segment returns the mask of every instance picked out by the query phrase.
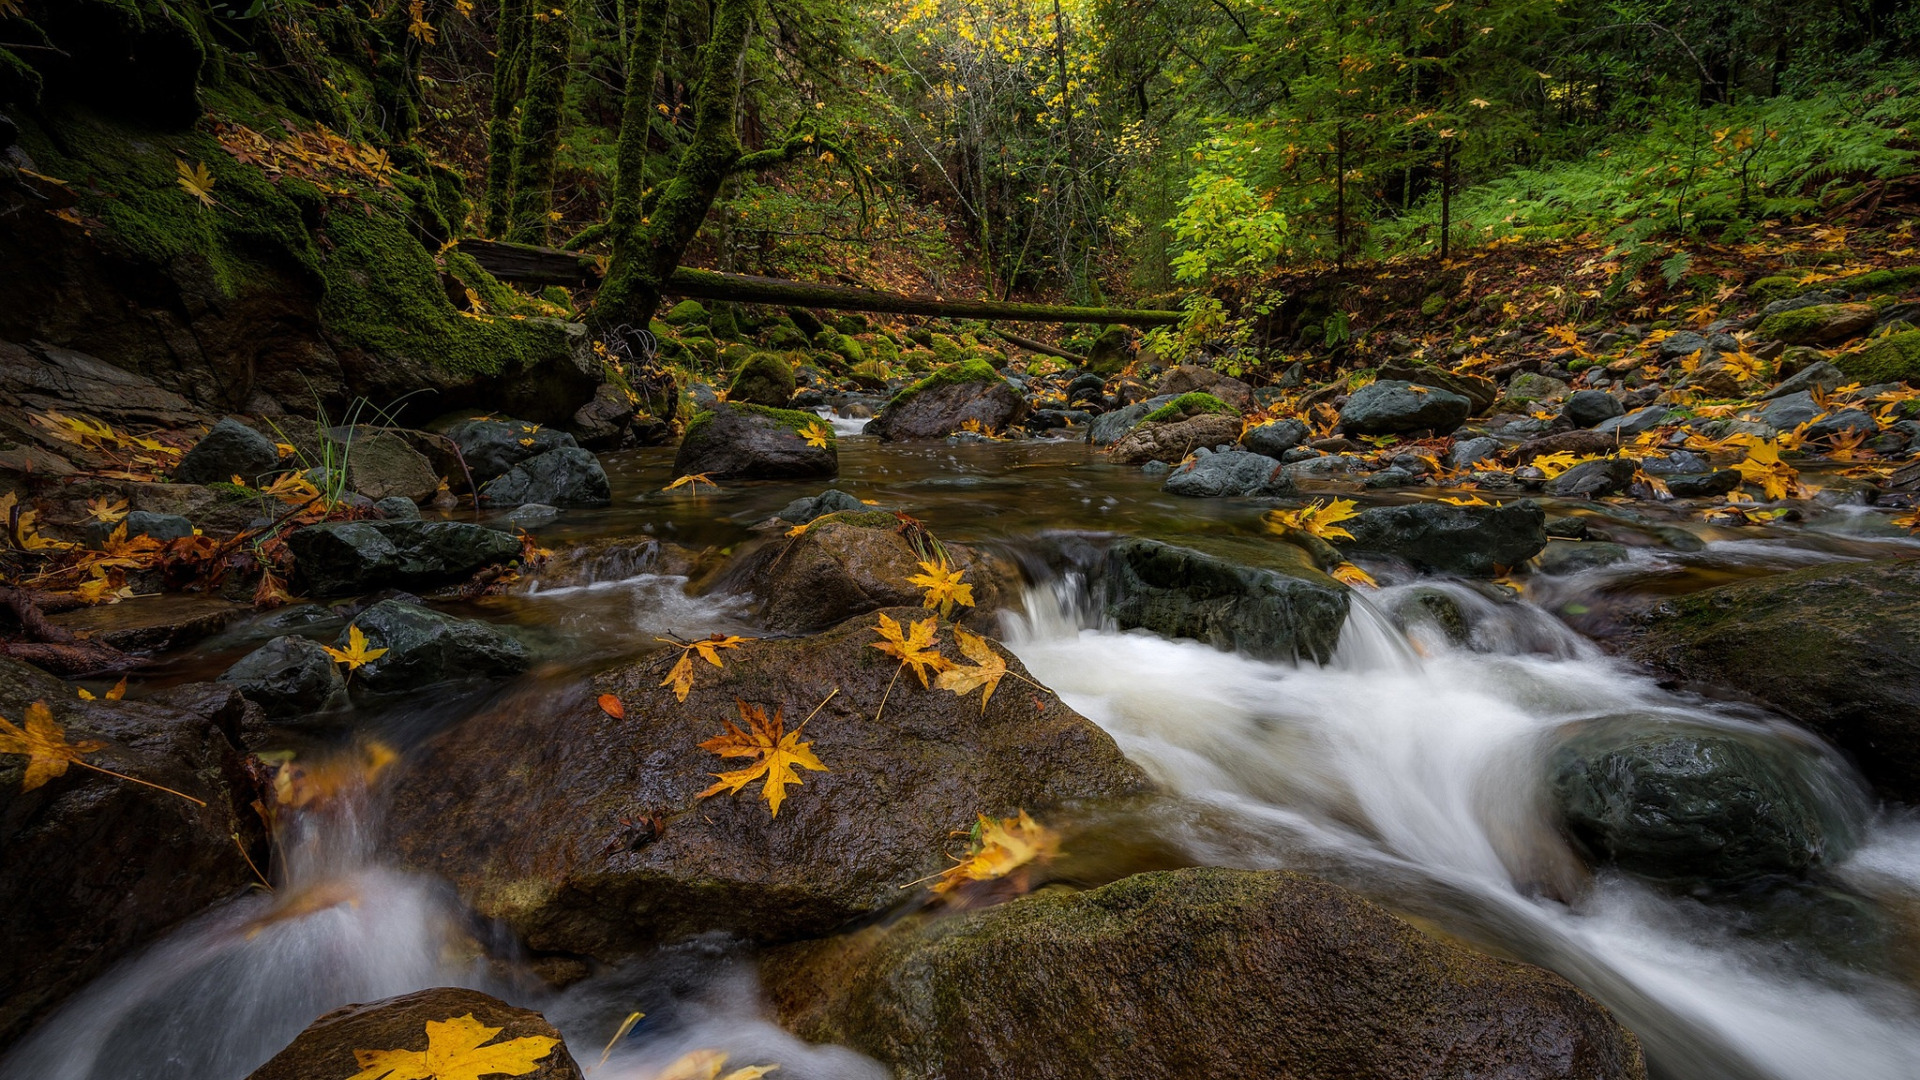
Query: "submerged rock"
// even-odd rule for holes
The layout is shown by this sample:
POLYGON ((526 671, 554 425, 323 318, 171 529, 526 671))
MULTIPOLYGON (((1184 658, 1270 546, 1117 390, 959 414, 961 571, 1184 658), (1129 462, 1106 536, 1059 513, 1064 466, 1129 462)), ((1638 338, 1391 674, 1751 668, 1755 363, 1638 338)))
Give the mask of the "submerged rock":
POLYGON ((1026 400, 1018 390, 983 360, 972 359, 945 366, 898 392, 866 427, 864 432, 886 441, 944 438, 959 431, 972 421, 990 432, 1001 432, 1018 423, 1026 411, 1026 400))
POLYGON ((172 478, 176 483, 193 484, 229 483, 233 476, 239 476, 250 485, 257 485, 261 478, 278 470, 280 455, 274 442, 252 428, 230 417, 221 420, 185 454, 173 469, 172 478))
POLYGON ((346 682, 332 656, 317 641, 289 634, 278 637, 237 661, 219 677, 219 681, 235 684, 243 696, 261 707, 268 717, 282 718, 329 710, 346 702, 346 682))
MULTIPOLYGON (((458 618, 397 599, 388 599, 367 608, 352 623, 366 636, 368 648, 386 648, 386 653, 355 670, 355 677, 370 690, 386 692, 404 690, 448 680, 517 674, 529 666, 524 647, 516 640, 482 621, 458 618)), ((343 629, 335 646, 346 648, 351 628, 343 629)))
POLYGON ((1225 451, 1196 457, 1173 469, 1162 489, 1171 494, 1193 497, 1273 497, 1291 495, 1296 487, 1280 461, 1264 455, 1242 451, 1225 451))
POLYGON ((864 512, 867 508, 857 497, 830 487, 817 496, 805 497, 790 502, 776 515, 780 520, 795 524, 807 524, 824 515, 843 511, 854 512, 864 512))
MULTIPOLYGON (((537 1054, 538 1045, 527 1047, 526 1059, 534 1064, 532 1071, 482 1073, 477 1075, 514 1075, 530 1080, 581 1080, 582 1074, 559 1033, 539 1012, 518 1008, 478 991, 442 986, 369 1003, 346 1005, 316 1018, 292 1043, 248 1076, 247 1080, 336 1080, 361 1074, 365 1070, 358 1054, 367 1051, 423 1051, 429 1047, 429 1026, 467 1017, 493 1032, 482 1046, 495 1046, 523 1039, 546 1040, 546 1052, 537 1054)), ((428 1069, 409 1066, 394 1071, 394 1076, 439 1076, 428 1069)))
POLYGON ((1105 613, 1123 629, 1142 628, 1170 638, 1190 638, 1260 659, 1309 659, 1322 664, 1330 659, 1345 621, 1349 600, 1348 589, 1314 568, 1304 554, 1289 545, 1262 545, 1257 554, 1251 547, 1234 551, 1249 557, 1244 561, 1140 537, 1116 541, 1108 552, 1105 577, 1105 613))
POLYGON ((1640 877, 1678 885, 1731 885, 1770 875, 1802 876, 1822 863, 1837 862, 1851 846, 1858 824, 1845 812, 1851 787, 1808 750, 1777 739, 1669 722, 1657 717, 1626 715, 1584 721, 1568 728, 1550 757, 1550 785, 1570 836, 1592 857, 1640 877))
POLYGON ((481 492, 483 503, 496 506, 514 506, 537 503, 557 507, 607 506, 611 501, 608 478, 597 458, 589 451, 576 447, 553 450, 517 463, 504 474, 485 485, 481 492))
POLYGON ((1639 615, 1616 642, 1624 654, 1686 683, 1724 688, 1761 701, 1848 751, 1878 792, 1903 801, 1920 801, 1920 561, 1893 560, 1841 566, 1816 566, 1709 589, 1659 603, 1639 615))
POLYGON ((761 970, 781 1022, 808 1039, 844 1043, 884 1061, 901 1080, 1085 1080, 1090 1077, 1284 1077, 1296 1080, 1435 1077, 1516 1080, 1642 1080, 1646 1072, 1637 1040, 1600 1005, 1555 974, 1436 941, 1352 892, 1297 874, 1207 868, 1139 874, 1084 893, 1046 892, 980 911, 912 920, 772 951, 761 970))
POLYGON ((522 554, 519 541, 505 533, 461 521, 385 521, 327 522, 293 531, 288 542, 295 557, 295 576, 302 591, 313 596, 335 596, 369 591, 388 586, 421 587, 461 579, 486 566, 513 562, 522 554))
POLYGON ((794 479, 835 476, 838 471, 837 441, 825 421, 810 413, 720 402, 700 414, 689 424, 674 462, 674 476, 703 475, 715 480, 794 479), (807 442, 807 432, 825 429, 825 447, 815 446, 807 442))
POLYGON ((1461 507, 1435 502, 1371 508, 1342 523, 1353 539, 1339 542, 1340 549, 1399 557, 1421 570, 1475 577, 1494 577, 1499 567, 1517 566, 1540 552, 1547 545, 1544 510, 1530 499, 1490 507, 1461 507))
POLYGON ((71 686, 27 665, 0 657, 0 715, 23 726, 29 705, 44 703, 70 742, 102 742, 84 758, 95 765, 173 788, 207 802, 203 807, 171 794, 74 765, 31 790, 23 789, 28 757, 0 753, 0 851, 6 867, 0 882, 0 1044, 10 1044, 51 1007, 167 928, 256 883, 240 844, 264 862, 266 844, 250 802, 257 797, 245 767, 237 709, 208 714, 141 701, 77 700, 71 686))
MULTIPOLYGON (((978 814, 1008 815, 1023 807, 1039 816, 1065 803, 1135 795, 1151 787, 1105 733, 1052 696, 1036 694, 1009 676, 983 708, 979 696, 926 688, 871 645, 877 618, 864 618, 809 638, 756 640, 723 653, 724 669, 700 663, 685 703, 660 686, 663 664, 650 660, 608 671, 572 693, 545 688, 463 722, 424 750, 420 764, 398 779, 390 819, 397 849, 409 864, 449 879, 484 917, 504 919, 533 947, 614 960, 664 941, 718 929, 765 941, 822 934, 899 902, 906 886, 948 867, 952 835, 970 828, 978 814), (698 798, 717 772, 739 765, 699 747, 727 719, 740 724, 739 701, 781 715, 789 732, 807 719, 804 737, 828 772, 807 771, 773 816, 756 783, 739 794, 698 798), (624 706, 615 718, 594 699, 612 693, 624 706)), ((936 644, 957 659, 951 628, 941 627, 936 644)), ((1019 660, 995 648, 1012 674, 1027 675, 1019 660)), ((914 607, 888 612, 902 621, 929 616, 914 607)))

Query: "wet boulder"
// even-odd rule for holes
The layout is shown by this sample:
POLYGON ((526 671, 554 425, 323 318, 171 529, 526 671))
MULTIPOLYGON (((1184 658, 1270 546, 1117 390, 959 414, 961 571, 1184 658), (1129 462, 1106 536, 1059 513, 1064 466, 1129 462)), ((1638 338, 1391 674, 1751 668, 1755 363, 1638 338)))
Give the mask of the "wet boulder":
POLYGON ((1444 435, 1458 428, 1473 412, 1469 398, 1446 391, 1402 381, 1376 381, 1353 393, 1340 410, 1340 421, 1343 432, 1356 435, 1382 435, 1429 431, 1444 435))
MULTIPOLYGON (((779 538, 743 556, 723 574, 717 589, 746 592, 760 600, 759 618, 769 630, 786 633, 813 632, 882 608, 920 605, 923 593, 907 579, 924 572, 921 564, 929 555, 916 550, 904 535, 895 514, 862 508, 815 518, 799 536, 779 538)), ((1010 562, 966 545, 947 543, 942 546, 953 570, 961 571, 972 592, 973 608, 958 607, 954 615, 983 630, 996 626, 997 610, 1018 600, 1020 573, 1010 562)))
POLYGON ((1175 398, 1146 413, 1109 451, 1109 458, 1116 463, 1137 465, 1152 461, 1177 464, 1196 449, 1237 442, 1241 425, 1240 413, 1217 397, 1193 391, 1175 398))
MULTIPOLYGON (((467 1047, 484 1033, 481 1049, 515 1043, 522 1052, 504 1063, 512 1067, 478 1074, 522 1077, 526 1080, 581 1080, 583 1074, 570 1054, 561 1035, 539 1012, 518 1008, 476 990, 440 986, 374 1002, 342 1006, 317 1018, 289 1045, 249 1075, 247 1080, 333 1080, 362 1074, 366 1068, 359 1055, 368 1051, 402 1051, 416 1053, 429 1049, 431 1035, 438 1029, 448 1042, 467 1047)), ((393 1076, 438 1076, 425 1064, 399 1065, 393 1071, 393 1076)))
POLYGON ((280 456, 276 443, 250 427, 230 417, 221 420, 185 454, 174 468, 172 478, 176 483, 191 484, 229 483, 236 474, 252 485, 257 484, 261 478, 278 471, 280 456))
POLYGON ((588 507, 610 505, 611 499, 609 479, 597 458, 589 451, 576 447, 564 447, 523 460, 481 488, 481 500, 490 506, 514 506, 535 503, 559 507, 588 507))
POLYGON ((1920 801, 1920 561, 1892 560, 1860 564, 1815 566, 1705 590, 1664 601, 1637 615, 1614 643, 1621 652, 1686 685, 1732 693, 1764 703, 1847 751, 1879 793, 1907 802, 1920 801))
MULTIPOLYGON (((765 942, 819 935, 900 902, 907 886, 952 865, 946 853, 979 814, 1010 815, 1023 807, 1043 820, 1060 806, 1144 794, 1151 785, 1104 732, 1050 695, 1036 694, 1011 676, 1028 674, 1017 659, 989 643, 1010 674, 988 701, 927 687, 874 647, 876 616, 806 638, 754 640, 723 652, 724 669, 700 662, 684 704, 660 684, 664 665, 648 660, 611 670, 570 691, 544 687, 467 719, 422 750, 420 763, 396 781, 390 820, 395 847, 407 864, 447 878, 484 917, 503 919, 534 948, 615 960, 662 942, 718 929, 765 942), (700 798, 718 772, 740 766, 698 745, 741 719, 742 703, 799 728, 826 771, 805 771, 773 815, 757 781, 736 794, 700 798), (596 699, 611 694, 621 707, 608 711, 596 699)), ((950 624, 941 625, 934 644, 959 660, 950 624)), ((886 613, 902 622, 930 616, 916 606, 886 613)))
POLYGON ((266 844, 250 802, 257 796, 246 769, 237 708, 206 713, 148 702, 77 699, 71 686, 27 665, 0 657, 0 716, 24 726, 30 705, 44 703, 70 743, 100 743, 83 760, 202 799, 206 805, 74 764, 29 790, 24 787, 30 759, 20 754, 0 754, 0 887, 0 1042, 10 1044, 47 1010, 166 929, 243 890, 256 882, 234 834, 264 863, 266 844))
POLYGON ((1876 321, 1877 311, 1871 303, 1836 303, 1813 305, 1777 312, 1766 317, 1757 330, 1758 336, 1763 339, 1798 345, 1828 344, 1843 341, 1866 332, 1876 321))
POLYGON ((1593 428, 1605 421, 1624 415, 1625 409, 1619 399, 1602 390, 1588 389, 1572 392, 1562 404, 1560 417, 1579 428, 1593 428))
POLYGON ((1287 872, 1199 868, 1138 874, 1087 892, 1044 892, 983 910, 902 922, 770 951, 761 972, 782 1023, 809 1040, 843 1043, 882 1060, 902 1080, 1084 1080, 1089 1077, 1286 1077, 1292 1080, 1397 1080, 1414 1077, 1594 1080, 1641 1080, 1646 1072, 1638 1042, 1604 1008, 1555 974, 1434 940, 1365 899, 1329 883, 1287 872))
POLYGON ((1023 394, 982 359, 969 359, 940 368, 897 393, 865 428, 865 433, 889 441, 943 438, 961 430, 974 421, 987 431, 1001 432, 1021 421, 1027 407, 1023 394))
POLYGON ((865 512, 867 508, 858 498, 834 488, 829 488, 815 496, 799 498, 789 503, 776 515, 780 520, 797 525, 807 524, 827 514, 841 512, 865 512))
POLYGON ((157 513, 141 510, 132 510, 118 523, 89 521, 86 526, 86 536, 89 544, 95 547, 103 547, 108 539, 124 526, 126 539, 145 536, 162 543, 194 534, 194 526, 191 520, 181 515, 157 513))
POLYGON ((1734 468, 1707 473, 1675 474, 1663 478, 1670 494, 1677 498, 1714 498, 1728 494, 1739 489, 1744 481, 1743 475, 1734 468))
POLYGON ((1844 808, 1860 804, 1849 779, 1808 745, 1745 732, 1673 723, 1657 716, 1623 715, 1583 721, 1563 730, 1549 758, 1549 784, 1567 833, 1590 858, 1647 879, 1683 887, 1735 885, 1766 876, 1803 876, 1821 864, 1836 862, 1849 850, 1861 823, 1844 808))
POLYGON ((1595 498, 1619 493, 1632 483, 1638 466, 1631 458, 1612 457, 1602 459, 1580 462, 1547 482, 1544 487, 1545 494, 1562 498, 1595 498))
POLYGON ((786 408, 792 399, 796 388, 795 376, 792 367, 783 356, 771 352, 756 352, 749 355, 741 364, 728 389, 727 399, 732 402, 758 405, 774 408, 786 408))
POLYGON ((1095 418, 1088 428, 1087 441, 1097 447, 1109 447, 1116 443, 1151 412, 1173 400, 1172 396, 1161 396, 1133 403, 1095 418))
POLYGON ((1353 537, 1338 543, 1341 550, 1397 557, 1424 571, 1475 577, 1494 577, 1499 567, 1517 566, 1540 552, 1547 544, 1544 509, 1531 500, 1521 500, 1492 507, 1464 507, 1438 503, 1420 503, 1367 509, 1341 524, 1353 537))
POLYGON ((1566 576, 1627 561, 1630 557, 1630 550, 1622 544, 1600 541, 1555 539, 1549 541, 1537 556, 1540 572, 1552 576, 1566 576))
POLYGON ((1221 551, 1202 550, 1144 538, 1125 538, 1114 543, 1107 554, 1104 582, 1104 611, 1121 629, 1145 629, 1165 637, 1193 639, 1260 659, 1281 660, 1309 659, 1323 664, 1332 657, 1350 603, 1348 589, 1316 569, 1302 551, 1287 544, 1245 545, 1216 542, 1221 551))
MULTIPOLYGON (((448 680, 512 675, 526 670, 529 662, 524 647, 516 640, 483 622, 455 617, 397 599, 386 599, 357 615, 352 625, 365 635, 368 648, 383 648, 387 652, 354 671, 355 679, 369 689, 381 692, 401 691, 448 680)), ((342 630, 335 647, 347 648, 351 628, 342 630)))
POLYGON ((1220 400, 1237 410, 1245 410, 1253 406, 1253 391, 1249 385, 1212 368, 1190 364, 1173 366, 1161 379, 1156 387, 1156 394, 1178 396, 1196 392, 1204 393, 1220 400))
POLYGON ((461 459, 475 484, 483 484, 505 473, 521 461, 555 450, 578 446, 571 434, 541 425, 507 418, 482 417, 460 421, 447 428, 445 434, 459 450, 461 459))
POLYGON ((1163 487, 1166 493, 1192 497, 1278 497, 1293 494, 1296 487, 1281 462, 1271 457, 1245 451, 1236 450, 1216 453, 1200 452, 1171 471, 1163 487))
POLYGON ((1270 458, 1279 459, 1288 451, 1304 444, 1312 434, 1306 424, 1296 419, 1286 419, 1261 424, 1247 429, 1239 439, 1240 445, 1247 450, 1270 458))
POLYGON ((269 718, 284 718, 328 710, 346 703, 346 683, 335 661, 322 644, 307 638, 289 634, 272 640, 238 660, 219 677, 219 681, 234 684, 244 697, 260 706, 269 718))
POLYGON ((1438 368, 1391 360, 1379 369, 1376 379, 1390 381, 1403 381, 1446 391, 1468 399, 1471 403, 1473 416, 1483 413, 1498 399, 1499 385, 1488 377, 1466 373, 1457 373, 1438 368))
POLYGON ((799 479, 835 476, 838 471, 837 441, 827 423, 811 413, 716 401, 711 409, 701 412, 689 424, 674 462, 674 476, 703 475, 715 480, 799 479), (824 431, 824 448, 808 442, 808 432, 824 431))
POLYGON ((417 504, 431 500, 439 486, 440 476, 429 459, 400 434, 366 426, 337 429, 331 434, 338 448, 335 453, 344 458, 349 490, 377 502, 392 497, 404 498, 417 504))
POLYGON ((447 583, 467 577, 485 566, 510 563, 521 556, 520 542, 506 533, 465 522, 388 520, 323 523, 293 531, 288 542, 295 558, 295 575, 301 591, 312 596, 336 596, 370 591, 387 586, 421 587, 447 583))

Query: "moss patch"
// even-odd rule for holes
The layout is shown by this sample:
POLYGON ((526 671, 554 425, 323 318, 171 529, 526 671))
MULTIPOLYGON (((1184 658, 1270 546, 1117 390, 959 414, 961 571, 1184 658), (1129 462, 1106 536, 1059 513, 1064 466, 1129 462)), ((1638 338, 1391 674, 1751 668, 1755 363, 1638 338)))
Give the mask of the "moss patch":
POLYGON ((1920 379, 1920 329, 1889 335, 1874 341, 1858 353, 1836 357, 1833 361, 1849 378, 1868 384, 1920 379))
POLYGON ((905 388, 895 397, 894 401, 903 401, 930 389, 942 386, 976 383, 990 383, 1002 381, 1001 376, 987 363, 978 359, 968 359, 958 363, 949 364, 936 369, 925 377, 905 388))
POLYGON ((874 529, 893 528, 899 524, 899 520, 894 514, 884 511, 857 511, 850 510, 834 512, 816 519, 809 526, 809 530, 828 524, 840 524, 854 527, 874 529))
POLYGON ((1201 392, 1189 392, 1178 397, 1146 415, 1139 423, 1145 424, 1176 420, 1209 413, 1238 415, 1238 410, 1212 395, 1201 392))

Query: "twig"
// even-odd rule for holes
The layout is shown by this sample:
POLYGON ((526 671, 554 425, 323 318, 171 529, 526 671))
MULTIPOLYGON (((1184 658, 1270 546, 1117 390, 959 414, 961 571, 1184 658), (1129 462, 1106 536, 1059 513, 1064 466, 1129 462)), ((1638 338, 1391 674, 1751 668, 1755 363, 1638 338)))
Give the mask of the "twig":
POLYGON ((885 704, 890 694, 892 687, 897 680, 899 673, 906 666, 903 660, 896 668, 893 677, 890 681, 881 701, 878 706, 874 717, 875 721, 879 720, 885 704))
POLYGON ((75 760, 74 763, 101 773, 146 786, 175 795, 202 807, 207 805, 204 801, 168 787, 121 773, 80 760, 75 760))

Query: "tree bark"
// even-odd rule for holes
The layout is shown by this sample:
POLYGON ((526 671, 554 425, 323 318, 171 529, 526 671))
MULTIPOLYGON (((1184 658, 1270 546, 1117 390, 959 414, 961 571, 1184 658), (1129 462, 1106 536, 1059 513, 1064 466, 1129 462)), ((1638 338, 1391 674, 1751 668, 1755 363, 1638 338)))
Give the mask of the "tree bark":
POLYGON ((545 242, 547 234, 555 162, 560 134, 560 113, 571 56, 573 18, 570 0, 553 0, 552 7, 534 13, 527 51, 526 89, 521 101, 517 145, 512 174, 511 214, 508 238, 520 242, 545 242))
POLYGON ((528 27, 531 21, 530 0, 501 0, 499 20, 495 30, 496 44, 492 94, 492 113, 489 123, 489 153, 484 227, 488 236, 501 237, 509 231, 511 216, 512 173, 516 147, 515 108, 524 92, 527 68, 528 27))
POLYGON ((645 189, 645 166, 653 113, 653 91, 665 36, 670 0, 635 0, 635 16, 629 39, 624 102, 616 149, 616 178, 608 225, 617 257, 631 256, 620 249, 634 237, 642 216, 642 200, 645 189))

